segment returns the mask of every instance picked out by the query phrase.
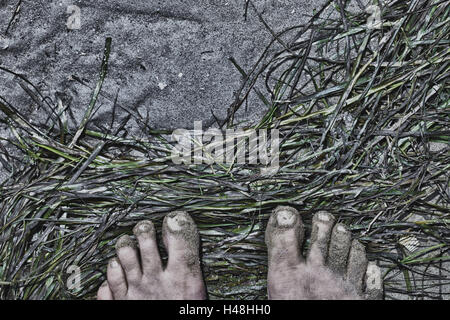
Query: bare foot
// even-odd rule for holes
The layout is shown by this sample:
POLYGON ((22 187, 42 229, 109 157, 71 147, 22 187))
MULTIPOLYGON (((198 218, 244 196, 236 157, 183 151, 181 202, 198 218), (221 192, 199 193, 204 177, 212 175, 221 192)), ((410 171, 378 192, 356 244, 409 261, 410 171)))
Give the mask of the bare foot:
POLYGON ((374 263, 368 262, 364 246, 357 240, 351 240, 351 234, 343 224, 335 224, 334 217, 329 213, 320 211, 313 218, 311 240, 311 247, 305 259, 301 253, 304 231, 302 220, 298 211, 291 207, 279 206, 273 212, 269 220, 266 231, 266 243, 269 251, 268 292, 269 299, 381 299, 383 294, 380 268, 374 263))
POLYGON ((133 231, 138 241, 140 255, 135 244, 129 236, 123 236, 117 241, 116 248, 118 258, 113 258, 109 263, 107 269, 107 279, 98 290, 97 299, 102 300, 139 300, 186 299, 197 300, 206 298, 206 292, 199 261, 199 236, 194 222, 190 216, 184 212, 177 211, 169 214, 165 217, 163 224, 163 241, 169 257, 167 267, 163 269, 158 250, 155 234, 155 229, 151 221, 143 221, 137 224, 133 231))

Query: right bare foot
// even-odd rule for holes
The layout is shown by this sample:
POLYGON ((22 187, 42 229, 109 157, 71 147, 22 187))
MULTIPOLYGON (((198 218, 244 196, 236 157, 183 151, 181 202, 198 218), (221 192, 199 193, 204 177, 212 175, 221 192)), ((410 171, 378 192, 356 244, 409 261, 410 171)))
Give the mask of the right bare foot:
POLYGON ((304 233, 302 220, 298 211, 291 207, 279 206, 273 212, 269 220, 266 232, 266 243, 269 251, 268 292, 269 299, 378 299, 382 299, 382 283, 380 270, 376 264, 368 262, 364 246, 357 240, 351 241, 351 234, 343 224, 335 224, 334 216, 326 212, 319 212, 313 218, 311 240, 311 246, 306 259, 302 256, 301 251, 304 233))
POLYGON ((163 240, 169 256, 167 267, 163 270, 155 236, 155 229, 151 221, 143 221, 137 224, 133 231, 138 241, 140 256, 134 243, 128 235, 123 236, 117 241, 116 248, 118 258, 113 258, 108 265, 107 272, 107 279, 98 290, 97 299, 102 300, 133 300, 190 299, 194 300, 206 298, 206 292, 199 261, 199 237, 194 221, 187 213, 179 211, 168 214, 165 218, 163 224, 163 240))

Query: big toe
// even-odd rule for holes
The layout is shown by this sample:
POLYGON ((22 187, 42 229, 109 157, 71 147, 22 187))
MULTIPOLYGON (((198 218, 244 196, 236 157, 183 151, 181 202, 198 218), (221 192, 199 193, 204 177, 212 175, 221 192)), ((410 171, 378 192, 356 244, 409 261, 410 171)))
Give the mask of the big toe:
POLYGON ((169 256, 167 269, 174 269, 186 267, 191 271, 195 273, 199 271, 199 238, 197 229, 195 223, 188 213, 181 211, 175 211, 166 216, 163 222, 163 240, 169 256))
POLYGON ((272 213, 266 228, 265 239, 268 250, 269 268, 277 266, 294 266, 299 264, 302 260, 301 252, 304 230, 302 221, 299 212, 294 208, 286 206, 278 206, 272 213))

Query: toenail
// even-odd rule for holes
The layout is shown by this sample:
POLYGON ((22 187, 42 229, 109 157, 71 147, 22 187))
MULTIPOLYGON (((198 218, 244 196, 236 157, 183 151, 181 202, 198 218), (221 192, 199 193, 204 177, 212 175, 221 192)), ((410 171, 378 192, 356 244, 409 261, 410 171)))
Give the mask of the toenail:
POLYGON ((346 233, 348 232, 345 226, 341 224, 338 224, 337 227, 337 231, 341 233, 346 233))
POLYGON ((277 213, 277 222, 279 226, 290 226, 294 224, 295 220, 295 216, 292 212, 286 211, 281 211, 277 213))
POLYGON ((112 258, 114 259, 111 259, 109 264, 111 268, 115 268, 119 267, 119 263, 116 258, 112 258))
POLYGON ((185 228, 185 227, 189 222, 187 218, 185 213, 181 212, 179 212, 168 216, 167 219, 167 225, 171 231, 179 231, 185 228))
POLYGON ((144 232, 148 232, 150 230, 150 226, 147 224, 141 224, 138 229, 140 230, 138 231, 144 232))
POLYGON ((133 248, 137 246, 135 245, 134 241, 127 235, 123 235, 125 236, 120 237, 117 242, 116 245, 116 250, 118 250, 125 247, 129 247, 133 248))
POLYGON ((319 212, 318 215, 319 220, 323 221, 324 222, 329 222, 331 219, 329 215, 330 214, 328 214, 324 212, 319 212))
POLYGON ((278 227, 291 227, 295 224, 296 220, 296 211, 294 208, 288 207, 284 207, 278 206, 275 210, 276 223, 278 227))
POLYGON ((134 230, 133 230, 136 235, 146 234, 155 230, 152 223, 148 221, 141 221, 135 226, 134 230))

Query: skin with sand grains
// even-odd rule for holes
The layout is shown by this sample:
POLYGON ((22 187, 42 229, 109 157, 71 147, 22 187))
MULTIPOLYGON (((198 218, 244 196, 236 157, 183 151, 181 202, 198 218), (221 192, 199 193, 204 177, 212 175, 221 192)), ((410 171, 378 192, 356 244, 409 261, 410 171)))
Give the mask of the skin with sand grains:
POLYGON ((378 299, 382 298, 381 274, 378 267, 373 268, 373 264, 368 264, 364 247, 356 240, 351 241, 351 234, 342 224, 335 224, 334 218, 331 214, 322 211, 315 214, 313 218, 310 250, 305 258, 301 255, 303 242, 304 228, 299 212, 291 207, 280 206, 275 209, 270 218, 266 231, 266 242, 268 249, 269 264, 268 277, 268 299, 312 300, 321 299, 378 299), (375 277, 379 277, 379 281, 370 281, 375 277))
MULTIPOLYGON (((336 224, 333 215, 322 211, 313 217, 310 249, 305 257, 301 254, 304 235, 304 227, 299 212, 291 207, 279 206, 272 212, 266 230, 265 238, 268 249, 268 299, 289 299, 293 300, 306 299, 381 299, 383 294, 380 269, 373 263, 368 262, 364 246, 356 240, 351 241, 351 234, 344 225, 336 224)), ((188 299, 193 300, 207 299, 206 290, 200 267, 199 252, 199 238, 196 226, 192 218, 185 212, 177 211, 169 214, 165 217, 162 230, 164 245, 168 252, 168 260, 166 268, 162 266, 155 235, 155 229, 151 221, 143 221, 137 224, 133 231, 138 242, 140 254, 136 245, 129 236, 122 236, 116 243, 117 258, 111 260, 107 268, 107 279, 99 289, 97 296, 99 300, 159 300, 163 299, 176 300, 188 299)))
POLYGON ((163 239, 165 247, 168 251, 169 255, 167 266, 163 269, 157 246, 154 227, 151 221, 143 221, 137 224, 133 231, 139 243, 140 259, 135 245, 128 236, 121 237, 116 244, 117 257, 111 260, 107 269, 107 279, 100 288, 98 292, 98 299, 103 300, 117 299, 122 300, 197 300, 206 299, 206 291, 200 268, 199 255, 199 239, 197 229, 191 217, 186 212, 173 212, 165 217, 163 224, 163 239))

